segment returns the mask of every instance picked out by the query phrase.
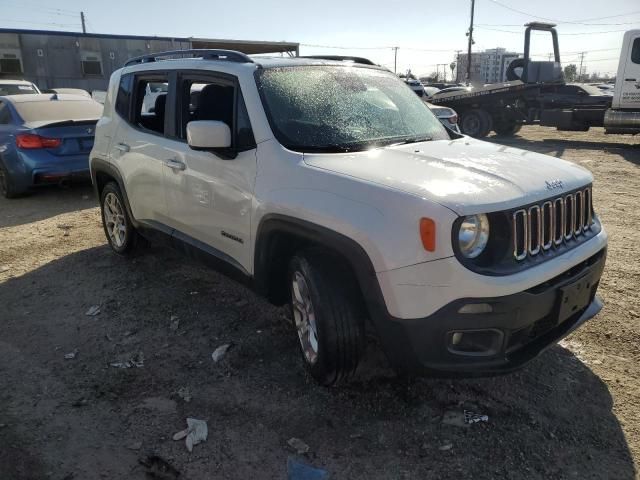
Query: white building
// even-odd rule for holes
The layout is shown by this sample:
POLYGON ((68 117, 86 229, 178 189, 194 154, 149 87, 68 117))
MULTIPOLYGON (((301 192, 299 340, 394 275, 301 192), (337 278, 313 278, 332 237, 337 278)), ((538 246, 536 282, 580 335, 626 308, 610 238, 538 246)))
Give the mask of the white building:
MULTIPOLYGON (((515 52, 507 52, 505 48, 496 48, 494 49, 488 49, 482 52, 476 52, 472 53, 471 62, 471 83, 482 84, 506 82, 506 71, 508 66, 511 61, 517 58, 521 58, 522 55, 515 52)), ((459 81, 465 81, 467 62, 467 54, 460 54, 458 63, 459 69, 459 81)))

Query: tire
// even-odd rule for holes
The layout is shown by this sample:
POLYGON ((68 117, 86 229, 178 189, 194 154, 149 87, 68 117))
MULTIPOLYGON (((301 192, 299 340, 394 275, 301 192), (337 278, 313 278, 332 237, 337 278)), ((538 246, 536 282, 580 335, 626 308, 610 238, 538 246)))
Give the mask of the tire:
POLYGON ((516 121, 506 121, 502 122, 494 123, 494 130, 498 136, 505 137, 510 137, 514 135, 521 130, 522 125, 514 122, 516 121))
POLYGON ((487 136, 492 129, 492 118, 486 111, 479 109, 474 109, 463 113, 460 120, 459 126, 463 134, 476 138, 482 138, 487 136))
POLYGON ((291 293, 291 309, 304 363, 307 369, 316 381, 322 385, 329 386, 345 381, 354 375, 365 348, 365 327, 364 317, 365 311, 356 280, 348 269, 344 267, 344 260, 333 255, 311 248, 294 256, 290 261, 288 275, 289 286, 291 293))
POLYGON ((139 235, 135 229, 127 212, 124 200, 118 185, 114 182, 108 182, 102 190, 100 197, 101 214, 103 223, 103 228, 108 242, 113 251, 120 255, 129 255, 134 252, 139 241, 139 235))
POLYGON ((4 198, 10 199, 18 197, 25 192, 17 189, 13 183, 7 171, 4 166, 0 162, 0 192, 4 198))

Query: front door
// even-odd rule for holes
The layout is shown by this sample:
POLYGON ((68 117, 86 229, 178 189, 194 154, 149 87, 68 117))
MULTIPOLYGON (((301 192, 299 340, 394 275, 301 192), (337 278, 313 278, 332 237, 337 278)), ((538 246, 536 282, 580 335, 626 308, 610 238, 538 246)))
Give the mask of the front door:
POLYGON ((176 94, 177 138, 172 148, 175 162, 164 170, 166 194, 171 226, 177 231, 173 234, 178 238, 204 248, 212 253, 251 272, 250 230, 251 211, 256 172, 256 149, 250 124, 240 89, 233 77, 195 74, 182 74, 178 76, 176 94), (232 151, 236 154, 235 158, 213 152, 192 150, 186 142, 186 124, 193 120, 218 120, 228 124, 232 132, 232 151))

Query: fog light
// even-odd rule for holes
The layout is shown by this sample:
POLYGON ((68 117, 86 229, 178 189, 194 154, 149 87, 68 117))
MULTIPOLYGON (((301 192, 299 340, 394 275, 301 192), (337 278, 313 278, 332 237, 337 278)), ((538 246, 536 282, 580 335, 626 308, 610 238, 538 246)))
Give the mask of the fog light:
POLYGON ((499 352, 502 346, 503 338, 503 334, 500 330, 490 329, 485 330, 474 330, 449 332, 448 348, 450 352, 458 355, 479 356, 487 356, 494 355, 499 352))
POLYGON ((467 314, 473 314, 490 313, 494 310, 491 305, 486 303, 479 303, 477 304, 468 304, 461 307, 458 311, 458 313, 467 314))

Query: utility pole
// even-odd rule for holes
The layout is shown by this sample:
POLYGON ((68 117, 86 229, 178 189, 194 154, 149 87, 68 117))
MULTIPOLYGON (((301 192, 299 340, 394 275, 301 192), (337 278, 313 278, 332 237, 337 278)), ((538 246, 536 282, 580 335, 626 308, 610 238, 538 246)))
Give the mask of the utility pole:
POLYGON ((456 78, 455 82, 458 83, 459 83, 459 78, 460 58, 460 54, 462 50, 456 50, 456 78))
POLYGON ((397 55, 399 47, 392 47, 392 48, 394 51, 394 73, 397 73, 397 55))
POLYGON ((83 11, 81 11, 80 14, 81 18, 82 30, 83 33, 86 33, 85 16, 83 11))
POLYGON ((467 64, 466 79, 466 83, 468 86, 470 82, 471 70, 471 59, 473 40, 473 34, 474 14, 475 0, 471 0, 471 8, 470 25, 468 33, 468 53, 467 64))
POLYGON ((583 64, 583 60, 586 53, 587 52, 582 52, 578 55, 580 55, 580 67, 578 77, 578 82, 581 82, 582 72, 583 64))

